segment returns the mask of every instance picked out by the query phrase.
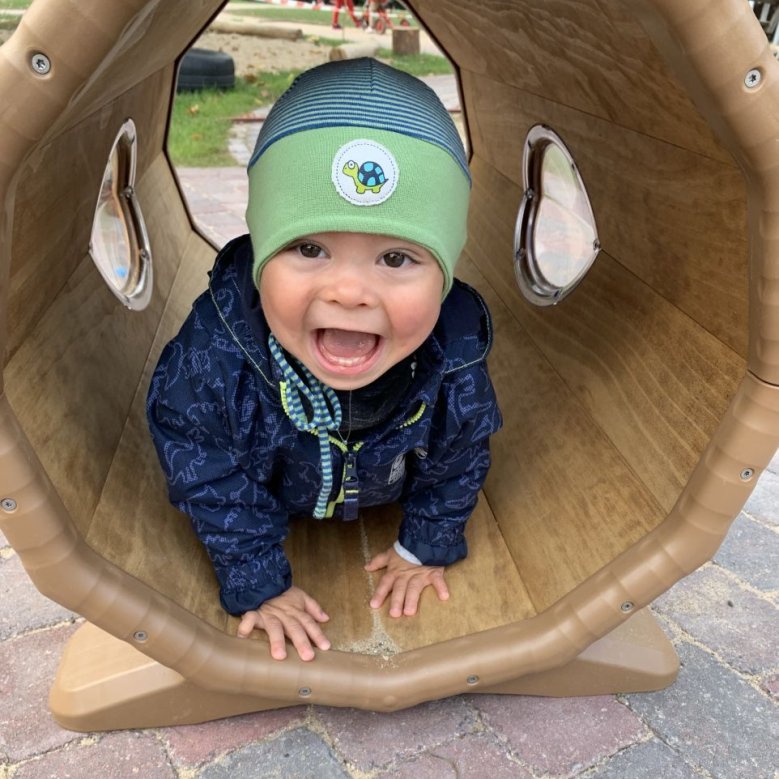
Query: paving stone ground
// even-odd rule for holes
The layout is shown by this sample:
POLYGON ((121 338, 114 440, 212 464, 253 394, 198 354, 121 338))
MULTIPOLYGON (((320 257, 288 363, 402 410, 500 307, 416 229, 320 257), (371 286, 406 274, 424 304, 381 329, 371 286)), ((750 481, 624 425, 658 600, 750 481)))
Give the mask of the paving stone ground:
MULTIPOLYGON (((524 779, 777 779, 779 775, 779 564, 779 456, 763 475, 716 557, 656 601, 653 610, 678 651, 682 665, 677 683, 657 693, 561 699, 497 696, 460 696, 389 714, 311 706, 252 714, 202 725, 90 734, 74 733, 60 728, 48 713, 46 699, 61 651, 79 619, 36 593, 11 549, 0 533, 0 779, 111 777, 117 779, 236 779, 264 777, 332 779, 440 779, 457 778, 524 779)), ((244 231, 245 172, 239 168, 179 171, 193 214, 204 231, 219 245, 244 231)))

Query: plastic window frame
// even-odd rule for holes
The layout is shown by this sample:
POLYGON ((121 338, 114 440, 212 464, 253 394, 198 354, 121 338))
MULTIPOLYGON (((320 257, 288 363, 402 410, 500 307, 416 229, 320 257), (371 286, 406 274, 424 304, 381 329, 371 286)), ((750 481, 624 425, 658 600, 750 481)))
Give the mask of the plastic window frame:
POLYGON ((127 228, 127 237, 130 248, 130 260, 139 267, 138 281, 128 293, 119 289, 106 271, 101 260, 96 257, 96 251, 92 238, 102 202, 101 194, 105 180, 105 171, 101 181, 90 234, 89 252, 94 264, 110 290, 129 310, 140 311, 147 307, 152 296, 153 284, 152 252, 145 220, 136 193, 135 187, 137 163, 137 131, 133 118, 128 118, 122 124, 111 147, 105 170, 110 168, 114 155, 120 155, 117 167, 119 181, 113 184, 124 218, 123 223, 127 228))
POLYGON ((528 131, 523 149, 522 166, 524 192, 515 224, 513 261, 517 283, 524 296, 532 303, 538 306, 556 305, 572 292, 591 268, 601 248, 596 223, 589 196, 579 169, 562 138, 549 126, 537 124, 528 131), (575 277, 563 287, 549 281, 542 272, 535 254, 534 238, 539 207, 543 199, 542 190, 542 164, 547 148, 553 144, 564 156, 571 168, 581 189, 594 235, 592 250, 575 277))

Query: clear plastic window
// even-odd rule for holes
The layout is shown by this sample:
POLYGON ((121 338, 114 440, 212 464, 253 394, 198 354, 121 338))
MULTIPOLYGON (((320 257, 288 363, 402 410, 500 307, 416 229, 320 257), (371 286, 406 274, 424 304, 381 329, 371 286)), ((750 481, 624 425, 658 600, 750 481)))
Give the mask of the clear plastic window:
POLYGON ((572 291, 592 265, 600 248, 594 217, 586 190, 577 167, 560 137, 545 125, 535 125, 528 134, 523 155, 523 171, 525 190, 516 223, 514 252, 515 272, 520 289, 530 301, 538 305, 555 305, 572 291))
POLYGON ((137 146, 135 125, 129 118, 122 126, 113 145, 105 170, 96 205, 89 250, 93 261, 111 290, 128 307, 135 310, 143 309, 149 302, 152 289, 152 258, 145 224, 135 191, 135 177, 137 146))

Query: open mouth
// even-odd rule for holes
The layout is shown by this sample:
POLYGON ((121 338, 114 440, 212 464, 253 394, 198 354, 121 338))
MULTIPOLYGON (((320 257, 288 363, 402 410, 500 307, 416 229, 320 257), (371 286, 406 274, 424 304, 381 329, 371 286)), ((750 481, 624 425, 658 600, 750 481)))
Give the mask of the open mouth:
POLYGON ((325 328, 316 331, 315 340, 318 355, 324 367, 338 373, 353 374, 364 370, 372 365, 379 353, 382 340, 381 336, 371 333, 333 328, 325 328))

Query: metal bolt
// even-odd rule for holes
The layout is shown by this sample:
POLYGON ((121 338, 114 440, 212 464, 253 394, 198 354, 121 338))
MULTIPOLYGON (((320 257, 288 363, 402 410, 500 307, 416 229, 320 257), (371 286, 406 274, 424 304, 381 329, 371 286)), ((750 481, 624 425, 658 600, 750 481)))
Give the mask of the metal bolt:
POLYGON ((762 71, 757 68, 753 68, 748 71, 744 79, 744 83, 746 87, 751 89, 757 87, 760 83, 762 79, 762 71))
POLYGON ((528 188, 525 193, 525 197, 529 200, 531 200, 535 197, 535 193, 533 189, 532 188, 528 188))
POLYGON ((621 611, 627 613, 633 610, 634 606, 634 602, 626 601, 621 604, 621 611))
POLYGON ((309 697, 312 693, 312 692, 311 688, 307 687, 301 687, 298 692, 299 696, 302 697, 309 697))
POLYGON ((16 510, 17 506, 16 501, 10 498, 0 500, 0 507, 4 511, 10 513, 16 510))
POLYGON ((596 238, 593 242, 593 250, 596 251, 600 251, 601 247, 600 241, 596 238))
POLYGON ((466 680, 466 681, 468 685, 473 685, 477 684, 479 680, 479 676, 477 675, 469 675, 466 680))
POLYGON ((740 477, 742 481, 749 481, 754 475, 754 469, 750 468, 746 468, 740 473, 740 477))
POLYGON ((148 634, 142 630, 138 630, 133 635, 133 639, 138 642, 145 642, 148 638, 148 634))
POLYGON ((51 63, 48 57, 44 53, 38 52, 32 55, 30 62, 32 68, 38 75, 45 75, 49 73, 51 69, 51 63))

